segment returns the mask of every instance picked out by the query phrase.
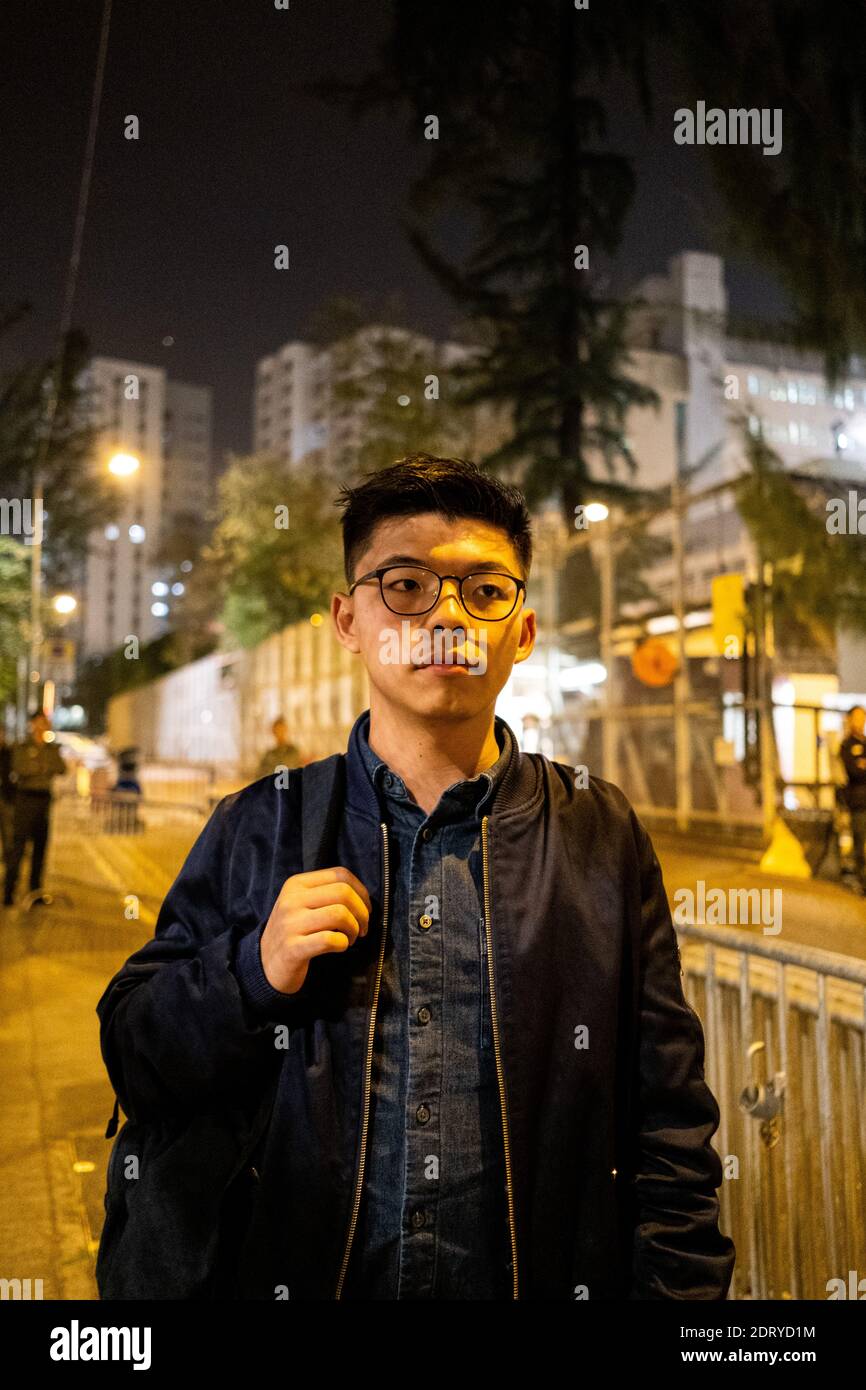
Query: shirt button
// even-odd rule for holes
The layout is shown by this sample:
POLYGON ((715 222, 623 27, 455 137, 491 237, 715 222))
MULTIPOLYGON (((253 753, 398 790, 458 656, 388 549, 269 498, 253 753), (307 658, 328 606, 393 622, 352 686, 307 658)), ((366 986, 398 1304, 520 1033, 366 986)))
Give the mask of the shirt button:
POLYGON ((426 1223, 426 1215, 424 1211, 420 1210, 417 1210, 412 1213, 411 1222, 414 1229, 421 1229, 426 1223))
POLYGON ((432 926, 433 920, 431 916, 424 914, 419 919, 419 926, 426 931, 432 926))
POLYGON ((391 788, 394 784, 394 778, 391 773, 386 773, 383 777, 383 783, 386 788, 391 788))
POLYGON ((423 1005, 418 1011, 417 1014, 418 1021, 423 1024, 428 1024, 432 1016, 430 1009, 423 1005))
POLYGON ((416 1108, 416 1117, 419 1123, 425 1124, 429 1121, 431 1114, 429 1107, 423 1103, 416 1108))
POLYGON ((431 837, 433 832, 429 827, 425 827, 422 831, 422 839, 425 841, 429 841, 431 837))

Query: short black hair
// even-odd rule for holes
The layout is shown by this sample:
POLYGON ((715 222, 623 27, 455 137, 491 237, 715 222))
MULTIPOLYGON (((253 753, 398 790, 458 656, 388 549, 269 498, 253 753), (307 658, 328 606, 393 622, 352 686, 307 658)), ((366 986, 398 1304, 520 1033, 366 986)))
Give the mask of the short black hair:
POLYGON ((386 519, 429 512, 440 513, 449 519, 468 518, 484 521, 506 532, 516 551, 525 579, 529 574, 532 556, 531 517, 523 494, 517 489, 484 472, 474 463, 461 458, 439 457, 424 453, 412 453, 389 467, 366 475, 366 480, 354 487, 342 485, 337 505, 343 508, 342 523, 345 577, 351 584, 356 561, 365 548, 376 526, 386 519))

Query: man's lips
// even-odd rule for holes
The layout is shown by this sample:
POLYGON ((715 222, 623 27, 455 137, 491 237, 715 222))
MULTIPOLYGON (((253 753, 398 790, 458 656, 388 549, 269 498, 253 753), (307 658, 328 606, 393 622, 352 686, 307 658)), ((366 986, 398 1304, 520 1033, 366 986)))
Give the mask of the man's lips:
POLYGON ((444 660, 421 661, 410 662, 417 669, 431 669, 441 670, 453 668, 462 669, 481 667, 483 653, 479 652, 477 645, 471 643, 460 648, 452 647, 446 651, 444 660))
POLYGON ((457 662, 441 663, 431 662, 429 663, 413 663, 413 668, 419 670, 432 669, 438 671, 464 670, 476 669, 481 663, 471 663, 457 662))
POLYGON ((462 669, 473 668, 481 665, 481 660, 477 651, 473 648, 454 649, 449 655, 447 659, 439 661, 435 660, 423 662, 411 662, 411 665, 417 669, 448 669, 453 668, 462 669))

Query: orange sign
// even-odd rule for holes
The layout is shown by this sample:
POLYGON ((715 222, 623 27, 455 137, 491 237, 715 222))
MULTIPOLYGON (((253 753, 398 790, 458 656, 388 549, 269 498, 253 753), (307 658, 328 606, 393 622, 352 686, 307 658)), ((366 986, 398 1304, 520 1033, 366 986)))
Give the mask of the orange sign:
POLYGON ((632 654, 632 668, 637 678, 647 686, 660 687, 667 685, 673 680, 678 668, 677 658, 665 642, 657 638, 650 638, 639 645, 632 654))

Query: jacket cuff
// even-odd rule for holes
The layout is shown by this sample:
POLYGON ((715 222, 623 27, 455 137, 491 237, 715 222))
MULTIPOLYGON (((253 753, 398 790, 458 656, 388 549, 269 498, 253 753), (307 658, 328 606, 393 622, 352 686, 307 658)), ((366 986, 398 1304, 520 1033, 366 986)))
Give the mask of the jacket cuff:
POLYGON ((267 1018, 275 1012, 280 1013, 294 1000, 295 996, 285 994, 272 986, 266 977, 261 960, 260 943, 265 924, 263 926, 245 935, 238 944, 235 954, 234 972, 244 1001, 256 1015, 267 1018))

